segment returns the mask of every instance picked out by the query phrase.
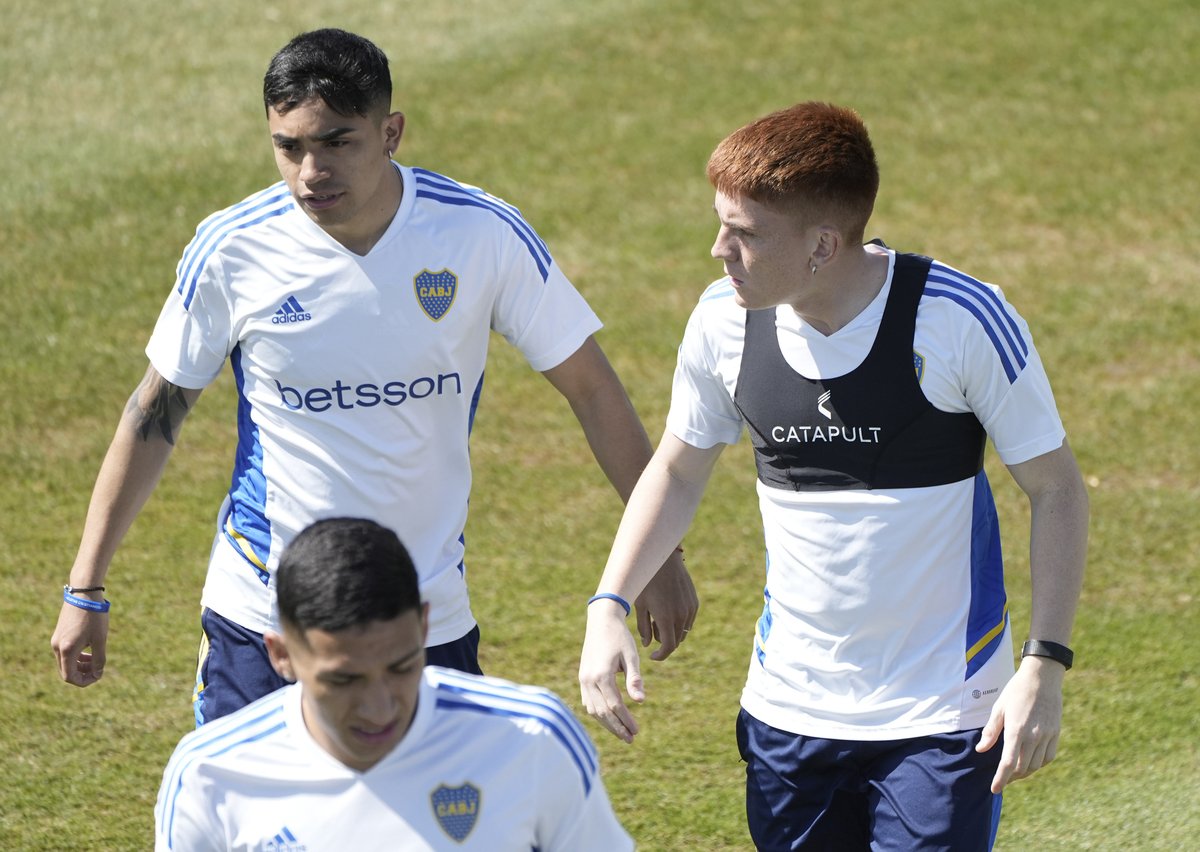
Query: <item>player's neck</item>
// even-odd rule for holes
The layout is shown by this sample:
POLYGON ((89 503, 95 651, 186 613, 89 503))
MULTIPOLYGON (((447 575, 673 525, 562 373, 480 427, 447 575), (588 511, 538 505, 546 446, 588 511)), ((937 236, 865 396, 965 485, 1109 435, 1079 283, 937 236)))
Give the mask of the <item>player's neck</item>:
POLYGON ((793 308, 804 322, 826 336, 830 336, 853 321, 876 297, 886 282, 889 262, 887 255, 874 252, 863 247, 850 255, 839 258, 838 262, 826 265, 815 274, 806 291, 806 298, 801 302, 793 304, 793 308))
POLYGON ((330 236, 350 251, 360 256, 366 256, 387 232, 398 211, 403 198, 404 186, 400 171, 389 164, 388 173, 381 181, 379 189, 368 202, 357 221, 344 227, 333 226, 325 229, 330 236))

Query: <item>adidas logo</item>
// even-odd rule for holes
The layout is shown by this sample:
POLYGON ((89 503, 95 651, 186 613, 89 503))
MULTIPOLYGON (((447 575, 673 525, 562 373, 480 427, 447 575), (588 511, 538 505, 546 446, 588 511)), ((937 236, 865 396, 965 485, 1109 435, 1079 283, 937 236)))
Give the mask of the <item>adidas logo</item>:
POLYGON ((285 825, 275 836, 262 842, 261 847, 262 852, 306 852, 307 847, 303 844, 299 843, 296 838, 285 825))
POLYGON ((271 321, 274 324, 286 324, 307 321, 312 319, 312 315, 305 310, 294 296, 290 296, 281 306, 276 312, 271 321))

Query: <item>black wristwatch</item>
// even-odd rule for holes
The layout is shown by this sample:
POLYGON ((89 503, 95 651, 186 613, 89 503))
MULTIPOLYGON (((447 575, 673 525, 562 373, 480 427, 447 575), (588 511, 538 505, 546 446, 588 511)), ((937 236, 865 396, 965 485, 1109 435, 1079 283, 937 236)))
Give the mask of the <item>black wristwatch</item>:
POLYGON ((1050 658, 1063 665, 1066 670, 1071 669, 1073 662, 1073 651, 1065 645, 1053 642, 1036 640, 1029 640, 1023 645, 1021 654, 1022 658, 1028 656, 1037 656, 1050 658))

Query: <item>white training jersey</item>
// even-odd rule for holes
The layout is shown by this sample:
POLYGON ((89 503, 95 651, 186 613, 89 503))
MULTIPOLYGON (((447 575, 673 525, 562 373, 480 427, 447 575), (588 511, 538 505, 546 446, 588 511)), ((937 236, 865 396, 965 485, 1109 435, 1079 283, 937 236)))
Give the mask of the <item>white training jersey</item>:
MULTIPOLYGON (((757 484, 767 558, 765 606, 758 624, 742 706, 759 721, 797 734, 834 739, 880 740, 970 729, 984 725, 1000 689, 1013 674, 1013 655, 994 507, 985 474, 932 487, 796 491, 757 484)), ((934 261, 917 309, 913 356, 922 394, 938 410, 976 415, 1006 465, 1020 463, 1061 447, 1065 436, 1048 381, 1025 323, 998 289, 934 261)), ((736 304, 729 279, 724 277, 707 288, 692 314, 680 348, 667 427, 679 439, 700 448, 738 441, 744 422, 734 402, 748 313, 736 304)), ((775 330, 786 365, 808 379, 833 379, 855 371, 871 350, 891 288, 896 255, 887 249, 889 256, 889 276, 879 295, 848 325, 828 337, 809 326, 788 306, 775 308, 775 330)), ((796 440, 848 440, 816 429, 796 440)))
POLYGON ((403 201, 386 232, 366 256, 356 255, 337 242, 300 210, 282 182, 204 220, 182 257, 174 284, 146 349, 151 363, 167 380, 185 388, 204 388, 229 360, 236 382, 238 435, 231 486, 220 513, 202 604, 257 633, 277 628, 272 575, 282 548, 311 522, 331 515, 366 517, 393 529, 406 544, 419 571, 423 599, 431 603, 429 645, 457 640, 475 626, 467 595, 464 534, 471 481, 468 439, 482 387, 490 330, 504 335, 539 372, 561 364, 601 325, 516 208, 480 190, 428 171, 396 165, 404 185, 403 201))
POLYGON ((486 850, 490 852, 616 852, 633 848, 633 843, 616 818, 601 778, 594 746, 569 709, 549 691, 430 666, 424 670, 415 717, 405 736, 387 756, 364 773, 347 767, 316 743, 303 722, 300 684, 287 686, 232 714, 205 725, 182 738, 165 770, 155 809, 157 851, 338 852, 345 850, 486 850))

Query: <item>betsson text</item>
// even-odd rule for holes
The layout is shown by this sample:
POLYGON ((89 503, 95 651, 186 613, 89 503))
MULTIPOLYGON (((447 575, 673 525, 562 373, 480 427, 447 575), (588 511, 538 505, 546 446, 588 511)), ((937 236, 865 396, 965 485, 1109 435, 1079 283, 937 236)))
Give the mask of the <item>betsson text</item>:
POLYGON ((331 387, 319 387, 304 389, 286 386, 275 380, 281 403, 290 410, 305 409, 314 412, 323 412, 335 407, 342 410, 352 410, 359 407, 368 408, 383 404, 395 407, 410 399, 420 399, 448 394, 462 395, 461 376, 456 372, 440 374, 436 377, 426 376, 406 381, 392 380, 381 385, 369 382, 349 384, 337 379, 331 387))

